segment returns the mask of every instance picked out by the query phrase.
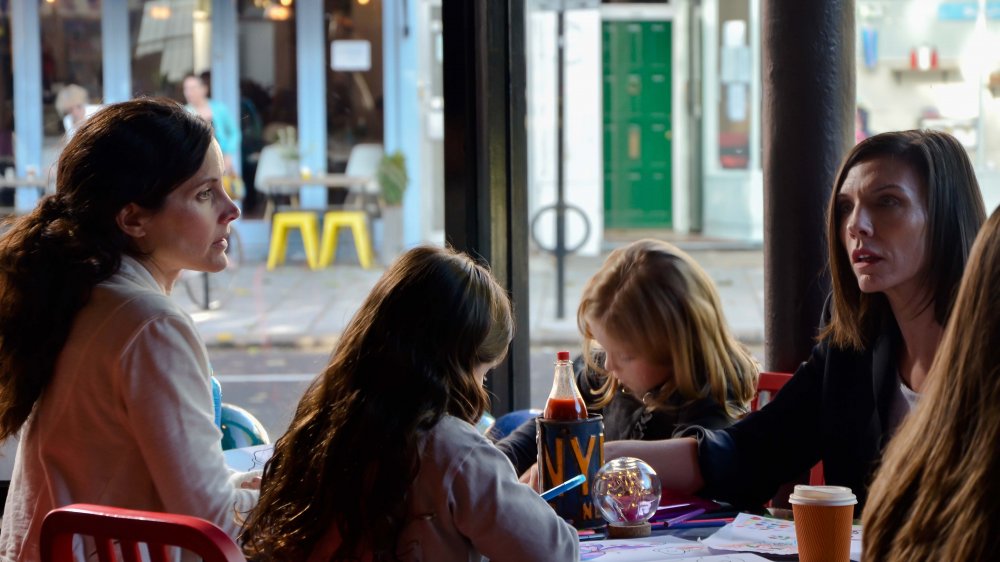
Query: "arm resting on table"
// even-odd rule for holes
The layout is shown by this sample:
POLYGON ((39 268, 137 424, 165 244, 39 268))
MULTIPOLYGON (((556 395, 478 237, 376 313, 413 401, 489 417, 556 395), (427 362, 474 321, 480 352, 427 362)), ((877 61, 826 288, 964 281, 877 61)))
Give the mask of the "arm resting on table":
POLYGON ((660 477, 662 486, 673 491, 692 494, 701 489, 704 485, 698 458, 698 442, 692 438, 680 438, 656 441, 647 441, 629 440, 606 442, 605 447, 605 460, 627 456, 637 457, 648 463, 660 477))

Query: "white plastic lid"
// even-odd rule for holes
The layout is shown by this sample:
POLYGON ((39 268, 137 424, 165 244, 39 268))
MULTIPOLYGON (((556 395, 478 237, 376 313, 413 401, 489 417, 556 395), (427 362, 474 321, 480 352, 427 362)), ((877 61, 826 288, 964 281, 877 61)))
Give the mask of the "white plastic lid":
POLYGON ((854 505, 857 504, 857 498, 850 488, 839 486, 822 486, 796 485, 793 492, 789 497, 789 503, 800 505, 813 505, 836 506, 854 505))

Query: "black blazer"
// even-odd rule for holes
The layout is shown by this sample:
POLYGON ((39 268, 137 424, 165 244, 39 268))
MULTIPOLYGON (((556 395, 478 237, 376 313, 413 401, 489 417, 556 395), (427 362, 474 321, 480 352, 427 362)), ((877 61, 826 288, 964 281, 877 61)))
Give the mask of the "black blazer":
POLYGON ((771 403, 729 428, 717 431, 706 430, 698 432, 700 465, 706 484, 703 495, 748 508, 762 505, 775 494, 780 485, 793 480, 823 460, 826 484, 848 486, 860 500, 855 512, 860 512, 867 497, 867 489, 893 428, 887 427, 894 388, 898 388, 897 358, 902 338, 895 321, 890 319, 868 350, 856 351, 832 347, 826 340, 815 346, 809 359, 801 365, 771 403))

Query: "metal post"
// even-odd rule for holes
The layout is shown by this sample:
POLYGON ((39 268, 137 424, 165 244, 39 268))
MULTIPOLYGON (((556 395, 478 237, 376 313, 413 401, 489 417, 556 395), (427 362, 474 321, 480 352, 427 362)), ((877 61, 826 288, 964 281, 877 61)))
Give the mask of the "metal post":
POLYGON ((565 280, 566 230, 565 181, 564 169, 565 103, 564 91, 565 85, 565 4, 563 0, 556 12, 557 24, 557 37, 556 62, 557 66, 556 81, 556 133, 557 137, 556 150, 556 179, 557 193, 556 216, 556 243, 554 253, 556 260, 556 288, 557 292, 556 309, 556 317, 562 320, 565 316, 565 280))
POLYGON ((765 300, 765 365, 770 370, 793 371, 810 353, 824 300, 829 290, 825 226, 825 212, 833 180, 843 156, 852 144, 855 101, 854 0, 815 0, 804 2, 762 1, 763 137, 765 300))
POLYGON ((210 285, 209 272, 202 272, 203 295, 202 310, 208 310, 211 308, 210 285))

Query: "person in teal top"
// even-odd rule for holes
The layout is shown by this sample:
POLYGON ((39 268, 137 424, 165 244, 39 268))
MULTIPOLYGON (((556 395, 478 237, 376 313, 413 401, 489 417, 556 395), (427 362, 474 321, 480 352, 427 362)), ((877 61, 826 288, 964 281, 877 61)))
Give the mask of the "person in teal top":
POLYGON ((186 108, 193 113, 201 117, 212 124, 214 135, 220 146, 224 160, 225 173, 230 174, 235 173, 233 159, 237 153, 241 143, 241 131, 232 114, 223 103, 212 100, 208 96, 208 87, 203 78, 193 74, 185 77, 183 84, 183 94, 187 103, 186 108))

